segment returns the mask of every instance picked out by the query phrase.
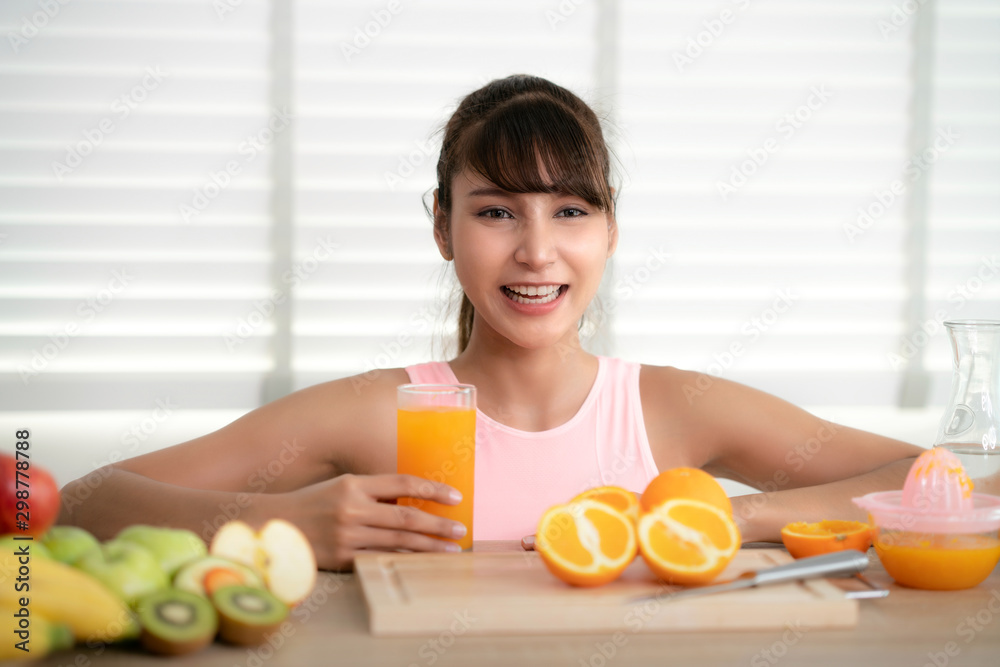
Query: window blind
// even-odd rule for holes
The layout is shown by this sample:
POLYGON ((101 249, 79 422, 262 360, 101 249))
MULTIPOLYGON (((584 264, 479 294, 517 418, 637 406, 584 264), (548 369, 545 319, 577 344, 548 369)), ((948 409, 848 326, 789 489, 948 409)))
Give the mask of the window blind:
POLYGON ((451 312, 453 279, 434 245, 430 220, 422 207, 436 184, 435 170, 441 137, 438 131, 464 95, 492 79, 520 71, 546 76, 586 95, 592 91, 595 66, 595 6, 588 2, 553 20, 537 2, 521 0, 503 3, 436 2, 355 4, 302 1, 296 11, 296 108, 300 120, 296 134, 296 250, 301 257, 321 237, 338 243, 337 260, 319 268, 296 292, 293 367, 297 387, 323 380, 445 357, 444 341, 454 332, 456 312, 451 312))
MULTIPOLYGON (((706 372, 705 389, 718 374, 770 391, 800 404, 897 404, 902 369, 890 362, 906 334, 906 312, 912 287, 905 279, 911 258, 906 241, 911 226, 906 201, 928 183, 906 181, 913 97, 916 93, 911 67, 917 51, 933 47, 914 33, 915 18, 896 15, 893 2, 674 2, 624 1, 621 82, 618 100, 633 177, 622 198, 623 248, 619 280, 626 280, 616 304, 617 350, 624 356, 706 372), (644 269, 660 246, 672 256, 655 271, 644 269), (893 191, 894 181, 907 185, 900 194, 893 191)), ((988 200, 995 183, 985 173, 958 186, 941 160, 943 182, 931 191, 933 229, 964 210, 963 236, 952 238, 950 259, 960 265, 991 234, 996 238, 996 202, 988 200)), ((953 107, 989 125, 987 68, 995 64, 995 39, 988 48, 989 21, 976 30, 984 39, 965 51, 977 62, 974 80, 981 97, 954 101, 953 107)), ((979 16, 970 8, 947 10, 974 22, 994 12, 981 3, 979 16)), ((946 95, 947 75, 942 71, 933 80, 936 96, 946 95)), ((948 19, 940 26, 942 36, 962 30, 948 19)), ((942 249, 941 239, 933 238, 931 248, 942 249)))
POLYGON ((952 370, 950 340, 944 332, 924 337, 919 334, 936 331, 942 319, 1000 319, 1000 6, 985 0, 953 0, 939 3, 936 12, 932 74, 931 125, 938 138, 950 134, 953 142, 945 152, 942 138, 921 157, 932 166, 928 169, 927 264, 924 286, 927 301, 919 328, 903 338, 894 351, 904 363, 913 363, 919 349, 923 348, 926 368, 933 379, 931 401, 942 405, 948 400, 952 370))
POLYGON ((732 378, 803 404, 897 404, 908 373, 930 373, 929 400, 943 402, 950 374, 946 336, 939 331, 909 359, 904 355, 919 326, 943 306, 950 316, 1000 317, 1000 277, 978 277, 1000 248, 1000 79, 1000 17, 988 0, 936 0, 908 13, 896 2, 627 0, 479 3, 440 0, 356 3, 298 0, 290 29, 273 20, 277 0, 231 2, 94 0, 64 4, 14 0, 0 9, 0 321, 0 393, 4 409, 148 408, 167 396, 182 407, 250 409, 262 401, 267 378, 291 372, 294 387, 449 355, 443 341, 454 331, 453 282, 433 243, 423 203, 433 186, 440 128, 462 96, 489 80, 515 72, 538 73, 572 89, 608 117, 608 136, 621 162, 620 245, 601 290, 600 335, 587 328, 585 345, 598 352, 732 378), (959 137, 911 182, 912 158, 950 126, 959 137), (277 182, 291 183, 292 221, 287 238, 273 215, 277 182), (277 135, 291 138, 291 166, 274 157, 277 135), (274 107, 276 83, 290 85, 290 109, 274 107), (273 55, 290 44, 290 83, 273 55), (958 308, 959 286, 969 295, 958 308))
POLYGON ((269 322, 255 315, 270 293, 268 146, 264 132, 275 113, 268 103, 268 2, 245 0, 236 11, 219 16, 210 3, 103 0, 63 4, 16 0, 0 4, 0 225, 0 389, 4 409, 146 408, 167 397, 181 407, 253 406, 259 398, 259 384, 271 364, 267 345, 269 322))

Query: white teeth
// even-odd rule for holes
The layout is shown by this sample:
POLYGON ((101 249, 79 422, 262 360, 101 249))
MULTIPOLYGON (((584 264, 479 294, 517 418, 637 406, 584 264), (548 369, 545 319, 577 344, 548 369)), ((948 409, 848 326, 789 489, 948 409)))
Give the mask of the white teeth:
POLYGON ((561 290, 561 286, 557 285, 551 286, 509 286, 504 288, 505 295, 512 300, 518 303, 527 305, 528 304, 536 305, 549 303, 559 297, 561 290), (536 296, 536 298, 525 298, 525 296, 536 296))
POLYGON ((550 294, 559 290, 560 285, 527 286, 515 285, 506 286, 506 289, 525 296, 545 296, 550 294))

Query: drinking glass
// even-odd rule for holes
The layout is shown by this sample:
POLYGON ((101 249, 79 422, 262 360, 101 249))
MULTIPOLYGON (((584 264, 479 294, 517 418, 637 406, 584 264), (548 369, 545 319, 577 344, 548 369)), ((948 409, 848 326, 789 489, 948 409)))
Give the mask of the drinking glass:
POLYGON ((475 462, 476 391, 473 385, 409 384, 397 388, 397 472, 444 483, 458 490, 462 495, 462 501, 456 505, 446 505, 421 498, 398 498, 398 504, 415 507, 432 514, 460 522, 466 526, 467 532, 462 538, 448 540, 459 544, 464 551, 471 550, 473 539, 474 470, 475 462))

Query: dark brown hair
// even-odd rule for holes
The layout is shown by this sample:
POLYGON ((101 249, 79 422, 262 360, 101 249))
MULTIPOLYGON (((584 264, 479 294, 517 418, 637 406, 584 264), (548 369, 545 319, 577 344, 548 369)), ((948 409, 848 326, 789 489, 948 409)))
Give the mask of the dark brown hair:
MULTIPOLYGON (((543 78, 527 75, 512 75, 489 83, 465 97, 445 126, 442 146, 437 168, 439 214, 434 221, 436 231, 445 239, 449 238, 449 216, 452 204, 452 179, 464 169, 469 169, 506 191, 517 193, 571 193, 613 216, 614 204, 609 153, 598 118, 592 109, 575 94, 543 78)), ((459 354, 467 348, 475 312, 471 301, 463 294, 459 314, 459 354)))

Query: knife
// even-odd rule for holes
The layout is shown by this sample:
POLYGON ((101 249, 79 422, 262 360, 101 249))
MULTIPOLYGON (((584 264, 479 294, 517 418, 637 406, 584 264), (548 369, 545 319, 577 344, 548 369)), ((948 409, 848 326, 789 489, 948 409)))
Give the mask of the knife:
POLYGON ((782 565, 758 571, 747 572, 728 582, 714 585, 688 588, 672 593, 648 595, 627 599, 625 603, 636 603, 651 600, 668 601, 767 585, 835 575, 855 575, 864 571, 869 563, 867 555, 857 550, 845 550, 839 552, 804 558, 782 565))

